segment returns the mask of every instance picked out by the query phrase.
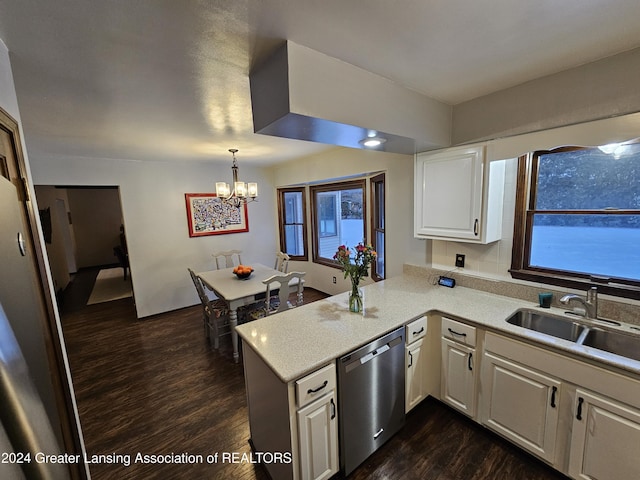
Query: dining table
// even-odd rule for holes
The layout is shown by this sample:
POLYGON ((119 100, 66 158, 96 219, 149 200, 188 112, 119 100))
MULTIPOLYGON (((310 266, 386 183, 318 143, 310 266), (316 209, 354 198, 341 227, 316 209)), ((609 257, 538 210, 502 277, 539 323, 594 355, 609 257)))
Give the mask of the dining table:
MULTIPOLYGON (((283 273, 271 267, 256 263, 252 265, 253 271, 249 278, 242 279, 233 273, 233 268, 204 271, 197 273, 203 284, 219 298, 227 304, 229 311, 229 322, 233 352, 233 359, 236 364, 239 360, 238 335, 235 329, 238 323, 238 308, 256 303, 265 297, 266 291, 266 285, 263 281, 275 275, 283 275, 283 273)), ((297 285, 297 279, 292 279, 290 287, 297 285)))

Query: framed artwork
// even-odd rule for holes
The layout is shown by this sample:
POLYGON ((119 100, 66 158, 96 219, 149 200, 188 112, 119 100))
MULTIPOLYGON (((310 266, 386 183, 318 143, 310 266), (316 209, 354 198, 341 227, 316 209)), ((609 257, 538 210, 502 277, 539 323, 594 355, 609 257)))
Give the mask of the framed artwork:
POLYGON ((247 207, 246 203, 237 207, 224 202, 213 193, 186 193, 185 195, 189 233, 190 237, 247 232, 249 229, 248 224, 247 207))

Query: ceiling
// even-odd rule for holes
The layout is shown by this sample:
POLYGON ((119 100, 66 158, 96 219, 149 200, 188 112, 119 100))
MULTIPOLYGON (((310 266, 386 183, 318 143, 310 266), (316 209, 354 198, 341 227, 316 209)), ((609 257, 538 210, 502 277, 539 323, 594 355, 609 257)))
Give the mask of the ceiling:
POLYGON ((453 105, 640 46, 640 3, 636 0, 406 0, 398 3, 387 0, 134 0, 0 0, 0 37, 9 48, 29 157, 33 158, 62 157, 183 161, 187 160, 230 161, 229 148, 239 148, 238 161, 266 165, 319 152, 327 145, 253 134, 248 74, 252 68, 287 39, 387 78, 434 99, 453 105))

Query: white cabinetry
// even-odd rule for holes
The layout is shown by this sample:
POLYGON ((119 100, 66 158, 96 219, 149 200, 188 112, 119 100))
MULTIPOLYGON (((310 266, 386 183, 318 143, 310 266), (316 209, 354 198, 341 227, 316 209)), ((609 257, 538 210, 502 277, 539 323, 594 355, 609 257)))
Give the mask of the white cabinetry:
POLYGON ((557 469, 575 479, 603 480, 640 479, 640 457, 637 452, 640 441, 640 381, 551 351, 487 332, 485 336, 482 366, 479 418, 481 423, 549 463, 557 469))
POLYGON ((336 378, 335 365, 331 364, 296 382, 296 389, 299 408, 297 412, 301 479, 327 479, 334 475, 339 469, 336 395, 336 378))
POLYGON ((442 350, 441 400, 442 400, 463 413, 473 418, 476 413, 476 385, 477 381, 476 368, 476 328, 469 325, 446 318, 442 318, 442 350))
POLYGON ((412 322, 406 326, 406 354, 405 358, 406 372, 406 384, 405 393, 406 397, 405 406, 406 413, 421 401, 428 396, 427 361, 427 356, 425 349, 427 344, 423 342, 427 329, 427 318, 423 317, 412 322))
POLYGON ((505 161, 488 162, 485 158, 485 147, 481 147, 457 148, 434 153, 424 152, 416 155, 414 174, 415 179, 414 194, 414 235, 418 238, 426 238, 478 243, 486 244, 501 239, 505 161))
POLYGON ((336 405, 337 385, 335 364, 331 363, 296 381, 284 383, 249 345, 245 345, 243 358, 248 405, 252 448, 256 451, 272 453, 276 456, 291 452, 291 462, 272 462, 263 464, 271 478, 289 480, 328 479, 339 471, 338 436, 338 418, 336 405))
POLYGON ((578 388, 576 394, 572 432, 569 471, 570 476, 577 479, 604 480, 640 479, 640 461, 638 457, 638 448, 640 444, 640 412, 623 404, 578 388))
POLYGON ((554 378, 540 373, 532 369, 485 351, 483 358, 482 388, 486 395, 482 415, 484 423, 513 442, 536 454, 551 464, 554 460, 556 436, 558 423, 558 411, 561 382, 554 378))

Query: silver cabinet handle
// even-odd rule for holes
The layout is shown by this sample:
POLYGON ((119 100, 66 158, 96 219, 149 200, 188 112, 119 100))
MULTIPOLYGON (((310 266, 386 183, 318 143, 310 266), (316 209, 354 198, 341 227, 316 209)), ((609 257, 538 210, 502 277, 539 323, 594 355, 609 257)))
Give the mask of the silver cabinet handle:
POLYGON ((382 428, 375 434, 374 434, 373 438, 376 439, 383 433, 384 429, 382 428))

